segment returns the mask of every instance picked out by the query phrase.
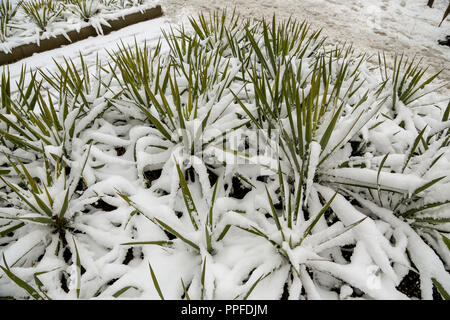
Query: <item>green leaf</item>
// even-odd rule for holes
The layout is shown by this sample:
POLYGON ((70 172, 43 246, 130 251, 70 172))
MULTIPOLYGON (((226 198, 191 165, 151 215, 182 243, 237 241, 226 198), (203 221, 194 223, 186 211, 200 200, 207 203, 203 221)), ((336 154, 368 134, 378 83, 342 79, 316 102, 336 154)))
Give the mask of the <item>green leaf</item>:
POLYGON ((219 177, 218 177, 215 184, 212 197, 210 209, 209 214, 209 221, 208 221, 210 226, 212 227, 213 225, 213 210, 216 197, 217 188, 219 183, 219 177))
POLYGON ((15 194, 23 201, 36 213, 41 214, 41 211, 36 208, 22 193, 24 191, 20 189, 14 185, 5 180, 4 178, 0 176, 0 180, 2 180, 8 187, 12 189, 15 194))
POLYGON ((33 274, 33 277, 36 284, 40 292, 44 295, 47 300, 51 300, 51 298, 45 293, 44 289, 44 285, 40 279, 39 280, 38 276, 51 272, 60 268, 61 267, 57 267, 53 269, 48 271, 37 272, 33 274))
POLYGON ((149 264, 149 268, 151 275, 154 286, 157 291, 159 296, 160 296, 161 300, 165 300, 161 290, 156 276, 154 272, 152 267, 151 266, 150 261, 149 264))
POLYGON ((445 236, 446 235, 441 234, 443 240, 449 250, 450 250, 450 239, 445 236))
POLYGON ((404 172, 408 164, 420 142, 424 134, 427 127, 428 126, 425 126, 416 138, 411 149, 408 154, 407 159, 404 164, 402 169, 402 173, 404 172))
POLYGON ((205 299, 204 298, 205 288, 205 284, 206 266, 206 258, 205 256, 203 263, 201 279, 201 300, 205 299))
POLYGON ((73 237, 74 248, 75 246, 76 264, 76 293, 78 299, 80 295, 81 281, 81 263, 79 254, 77 246, 74 238, 73 237))
POLYGON ((191 300, 191 299, 189 295, 186 287, 183 281, 183 279, 181 279, 181 282, 185 296, 187 300, 191 300))
POLYGON ((382 167, 383 168, 386 161, 389 155, 389 153, 388 152, 382 160, 378 169, 377 176, 378 196, 380 204, 382 205, 381 193, 381 189, 379 181, 380 181, 380 175, 382 171, 382 167))
POLYGON ((197 210, 193 199, 183 173, 178 163, 175 161, 178 174, 181 186, 181 188, 185 204, 189 214, 191 221, 192 224, 195 230, 198 230, 198 227, 194 214, 197 214, 197 210))
POLYGON ((412 196, 416 195, 423 191, 424 191, 440 181, 445 178, 447 177, 445 176, 444 176, 434 179, 431 181, 418 188, 413 192, 412 196))
POLYGON ((50 219, 52 218, 40 217, 14 217, 0 216, 0 218, 12 220, 19 220, 24 221, 22 220, 43 224, 52 225, 54 224, 54 220, 50 219))
POLYGON ((436 287, 443 298, 445 300, 450 300, 450 295, 438 281, 434 278, 432 278, 432 281, 435 287, 436 287))
POLYGON ((223 230, 219 236, 216 241, 219 241, 223 239, 226 235, 231 227, 231 225, 226 225, 223 230))
POLYGON ((337 195, 338 193, 336 192, 332 197, 320 211, 316 216, 309 226, 308 226, 303 235, 303 239, 302 240, 310 233, 319 220, 330 206, 333 201, 337 195))
POLYGON ((3 237, 16 230, 24 226, 26 224, 22 222, 21 222, 1 231, 0 232, 0 237, 3 237))
POLYGON ((400 216, 401 215, 407 218, 411 217, 415 215, 420 212, 430 209, 440 206, 445 205, 450 203, 450 200, 448 200, 448 201, 432 203, 427 204, 421 207, 410 209, 405 212, 400 212, 400 216))
POLYGON ((241 107, 247 114, 255 125, 260 129, 263 129, 262 125, 252 114, 242 102, 233 91, 230 90, 233 95, 234 96, 238 103, 241 107))
POLYGON ((267 275, 261 275, 253 284, 247 293, 243 298, 243 300, 247 300, 248 299, 250 295, 259 283, 262 280, 270 274, 265 274, 267 275))
POLYGON ((61 218, 63 217, 66 212, 68 208, 69 202, 69 198, 70 188, 67 188, 64 199, 63 204, 60 211, 59 216, 61 218))
POLYGON ((8 269, 3 267, 4 266, 0 266, 0 270, 1 268, 5 274, 15 283, 20 287, 29 293, 32 298, 36 300, 43 300, 43 298, 38 292, 38 291, 24 281, 18 277, 8 269))
POLYGON ((176 231, 168 225, 159 219, 158 218, 154 218, 157 223, 159 224, 170 233, 172 234, 184 242, 198 251, 200 251, 200 248, 196 244, 182 236, 181 234, 176 231))
POLYGON ((274 218, 276 225, 278 229, 281 233, 283 241, 285 241, 285 237, 283 232, 282 227, 280 223, 278 215, 275 208, 271 197, 269 192, 267 188, 267 186, 265 186, 266 191, 269 202, 271 209, 273 218, 274 218))
POLYGON ((123 294, 130 289, 132 289, 132 288, 137 290, 139 289, 134 286, 127 286, 119 290, 113 294, 111 295, 115 298, 118 298, 123 294))
POLYGON ((173 243, 173 241, 166 241, 162 240, 160 241, 141 241, 133 242, 121 243, 121 245, 152 245, 165 246, 172 245, 173 243))

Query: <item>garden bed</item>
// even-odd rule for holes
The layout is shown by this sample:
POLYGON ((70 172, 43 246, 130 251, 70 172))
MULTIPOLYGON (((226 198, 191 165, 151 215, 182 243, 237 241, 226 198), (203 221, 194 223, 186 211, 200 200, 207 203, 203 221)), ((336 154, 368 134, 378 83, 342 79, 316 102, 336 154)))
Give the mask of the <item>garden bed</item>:
MULTIPOLYGON (((149 7, 145 5, 125 9, 125 14, 116 12, 110 13, 103 16, 99 15, 98 17, 94 15, 90 18, 84 18, 85 21, 81 21, 59 28, 55 28, 54 32, 40 30, 38 37, 12 37, 12 39, 7 38, 0 42, 0 65, 8 64, 30 56, 37 53, 58 48, 62 46, 94 36, 107 34, 133 24, 156 18, 162 15, 163 13, 160 5, 149 7)), ((80 0, 84 2, 90 0, 80 0)))
POLYGON ((30 299, 100 299, 123 298, 146 299, 433 299, 449 298, 450 287, 450 199, 447 191, 450 184, 450 103, 438 101, 432 92, 442 86, 437 75, 427 78, 419 61, 394 55, 395 69, 388 69, 385 55, 379 54, 377 67, 347 45, 326 46, 320 32, 312 32, 309 25, 294 20, 262 22, 217 13, 190 19, 187 26, 172 29, 150 43, 122 46, 89 69, 85 57, 57 62, 54 71, 42 70, 22 73, 13 92, 8 72, 2 73, 0 99, 0 298, 30 299))

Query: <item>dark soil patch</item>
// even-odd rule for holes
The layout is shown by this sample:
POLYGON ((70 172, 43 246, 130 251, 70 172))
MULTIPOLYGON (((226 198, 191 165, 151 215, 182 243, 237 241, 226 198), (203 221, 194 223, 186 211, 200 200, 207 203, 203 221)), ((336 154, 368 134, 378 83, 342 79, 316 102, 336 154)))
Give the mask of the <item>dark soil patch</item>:
POLYGON ((114 206, 109 204, 103 200, 101 199, 100 199, 92 205, 94 208, 102 210, 102 211, 109 212, 117 209, 118 208, 114 206))
POLYGON ((158 180, 156 179, 160 178, 162 171, 162 169, 157 169, 159 170, 145 171, 143 175, 146 182, 147 187, 149 187, 152 185, 153 181, 158 180))
POLYGON ((240 179, 236 177, 233 177, 232 180, 232 188, 230 193, 229 196, 238 199, 243 199, 246 195, 247 193, 251 191, 251 188, 247 187, 243 184, 242 183, 240 179))

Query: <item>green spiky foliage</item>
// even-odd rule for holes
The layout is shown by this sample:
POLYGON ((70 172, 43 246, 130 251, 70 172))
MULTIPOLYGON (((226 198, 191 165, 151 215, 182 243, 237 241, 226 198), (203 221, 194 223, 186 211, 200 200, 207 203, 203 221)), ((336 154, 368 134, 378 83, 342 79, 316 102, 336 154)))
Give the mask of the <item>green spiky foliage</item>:
POLYGON ((90 18, 94 16, 100 12, 101 8, 101 3, 96 0, 67 0, 63 3, 66 9, 76 15, 80 17, 83 21, 88 22, 90 18))
MULTIPOLYGON (((80 196, 95 180, 83 178, 83 172, 92 178, 91 166, 95 168, 105 163, 95 161, 89 164, 87 146, 91 149, 95 149, 96 141, 82 136, 83 132, 92 125, 109 107, 107 90, 108 78, 99 79, 99 68, 94 76, 80 57, 81 70, 73 61, 66 60, 62 63, 55 63, 54 71, 41 70, 30 72, 24 67, 13 91, 7 68, 2 75, 0 126, 2 151, 0 177, 3 183, 1 187, 2 215, 2 244, 12 244, 28 232, 33 234, 42 233, 42 238, 36 239, 36 244, 17 261, 5 261, 5 265, 9 264, 13 276, 15 267, 21 266, 28 267, 41 264, 42 257, 56 256, 60 262, 53 272, 46 276, 55 278, 55 284, 61 284, 60 290, 70 292, 66 282, 71 273, 65 269, 75 266, 76 260, 69 257, 77 255, 74 245, 81 233, 76 224, 83 226, 85 222, 74 222, 82 211, 90 212, 95 209, 91 206, 99 200, 99 196, 94 192, 80 196)), ((42 297, 46 297, 45 292, 39 289, 42 297)), ((19 274, 10 279, 21 279, 19 274)), ((76 296, 81 295, 78 290, 76 296)))
POLYGON ((61 5, 57 2, 53 0, 31 0, 29 1, 25 1, 21 3, 21 6, 27 16, 36 26, 41 32, 46 31, 48 25, 59 18, 61 16, 63 9, 61 5))
POLYGON ((4 42, 8 36, 9 30, 11 26, 11 21, 15 16, 20 6, 21 0, 18 4, 17 2, 14 6, 13 1, 7 0, 0 2, 0 42, 4 42))
POLYGON ((393 67, 391 71, 386 61, 386 56, 383 52, 383 55, 378 54, 379 69, 382 81, 378 90, 381 92, 386 86, 389 83, 388 87, 392 89, 392 108, 395 112, 399 112, 398 106, 399 102, 406 106, 411 104, 422 97, 435 91, 440 87, 437 86, 429 86, 439 75, 441 71, 434 74, 426 78, 428 67, 421 67, 422 59, 417 61, 416 57, 411 59, 403 55, 394 55, 393 67))
MULTIPOLYGON (((89 148, 83 156, 82 166, 78 168, 72 164, 70 172, 61 167, 53 168, 49 161, 45 158, 45 168, 33 168, 19 161, 15 163, 12 159, 5 155, 11 166, 11 172, 2 174, 0 178, 2 185, 0 196, 6 204, 0 211, 0 218, 1 222, 0 233, 2 246, 9 243, 14 247, 14 243, 28 234, 32 233, 29 250, 15 257, 13 261, 7 261, 4 255, 2 269, 13 282, 26 291, 35 299, 50 299, 37 275, 58 270, 62 272, 64 264, 73 264, 78 271, 81 266, 74 238, 80 232, 75 221, 80 212, 87 206, 97 201, 98 197, 80 197, 79 193, 86 188, 83 179, 83 173, 89 154, 89 148), (53 256, 60 260, 52 270, 37 273, 33 276, 38 289, 34 289, 11 271, 13 267, 20 267, 33 266, 47 257, 53 256), (67 255, 70 254, 77 258, 70 260, 67 255), (73 246, 68 243, 73 242, 73 246)), ((79 297, 79 284, 77 284, 77 297, 79 297)))
POLYGON ((6 16, 0 16, 0 42, 4 42, 6 39, 8 31, 8 22, 9 22, 6 16))
POLYGON ((22 1, 16 2, 18 3, 13 4, 13 2, 9 0, 5 0, 0 3, 0 16, 5 17, 7 21, 11 20, 16 14, 19 8, 22 1))
MULTIPOLYGON (((197 37, 191 38, 180 28, 180 42, 176 31, 165 35, 166 41, 171 48, 168 56, 160 55, 161 46, 159 45, 152 51, 145 47, 121 47, 118 53, 112 56, 113 62, 111 70, 122 89, 122 94, 114 100, 114 106, 131 119, 145 120, 140 127, 145 126, 146 128, 134 128, 133 141, 133 152, 139 174, 143 180, 145 171, 163 170, 163 177, 175 168, 174 158, 181 163, 185 162, 189 164, 184 170, 191 169, 193 179, 199 179, 205 191, 210 187, 205 174, 209 170, 214 172, 222 165, 215 158, 215 149, 224 143, 225 135, 244 126, 249 120, 239 118, 237 114, 232 112, 233 106, 233 97, 229 89, 229 85, 240 69, 229 59, 222 58, 219 48, 212 51, 201 51, 201 40, 197 37)), ((163 184, 157 187, 170 192, 168 186, 163 184)))
POLYGON ((107 100, 107 89, 102 82, 108 83, 108 79, 100 79, 98 70, 95 76, 90 74, 82 57, 80 57, 81 71, 75 65, 73 61, 67 60, 60 64, 55 63, 57 72, 29 71, 23 66, 20 78, 17 84, 17 91, 12 94, 8 69, 3 74, 1 95, 3 112, 0 116, 0 131, 2 135, 1 141, 2 145, 13 150, 22 150, 24 156, 29 159, 41 159, 46 156, 56 168, 63 166, 72 158, 73 149, 80 143, 80 136, 85 129, 93 124, 105 111, 111 105, 107 100), (37 80, 39 74, 43 79, 37 80))
MULTIPOLYGON (((378 115, 388 99, 375 89, 363 91, 364 79, 359 70, 366 60, 366 56, 355 56, 351 47, 337 47, 333 49, 323 49, 320 32, 310 33, 308 25, 290 21, 278 24, 275 20, 253 24, 248 21, 240 24, 234 14, 228 21, 225 15, 215 13, 208 18, 202 15, 190 21, 194 34, 188 34, 183 28, 164 35, 170 51, 169 58, 173 65, 182 65, 181 74, 190 79, 190 69, 199 68, 191 56, 203 57, 194 46, 186 45, 186 38, 191 45, 198 38, 202 43, 205 52, 227 59, 238 59, 234 76, 228 87, 236 105, 242 110, 237 114, 251 121, 245 125, 254 131, 260 130, 261 143, 270 147, 267 155, 273 158, 265 191, 267 203, 254 207, 255 211, 229 212, 219 224, 223 230, 217 240, 223 240, 231 229, 244 231, 256 239, 251 239, 262 246, 266 244, 273 248, 277 262, 270 267, 266 265, 257 267, 258 272, 249 271, 249 286, 281 270, 287 271, 286 286, 294 288, 294 283, 304 284, 309 298, 319 297, 320 285, 313 279, 324 272, 324 264, 334 270, 333 264, 342 259, 341 252, 334 249, 321 254, 313 249, 308 259, 300 262, 295 256, 301 251, 324 247, 348 237, 353 228, 360 230, 371 228, 364 211, 349 202, 364 190, 368 190, 367 197, 376 202, 383 197, 382 193, 394 193, 396 210, 406 203, 410 205, 411 193, 415 203, 427 188, 438 185, 444 177, 418 179, 414 191, 395 183, 400 176, 383 169, 386 160, 368 167, 353 165, 363 161, 364 146, 354 148, 355 139, 368 122, 378 115), (346 210, 356 211, 352 218, 347 215, 346 210), (337 203, 332 202, 337 197, 337 203)), ((133 83, 133 88, 158 81, 169 88, 171 80, 167 74, 154 73, 154 64, 132 64, 131 61, 155 61, 151 59, 134 58, 128 50, 128 67, 123 69, 129 80, 122 80, 123 84, 133 83)), ((157 91, 144 95, 145 90, 131 89, 121 85, 134 103, 158 108, 157 91)), ((251 155, 260 154, 257 144, 244 147, 245 152, 238 144, 228 148, 223 143, 217 149, 236 158, 249 159, 251 155)), ((204 73, 204 81, 193 82, 187 87, 188 101, 199 92, 208 92, 208 75, 218 74, 213 70, 204 73)), ((261 170, 255 175, 246 175, 244 169, 237 177, 252 190, 261 190, 261 170)), ((405 92, 399 91, 408 103, 417 90, 412 83, 405 92)), ((198 251, 199 246, 183 235, 168 231, 198 251)), ((353 249, 366 240, 356 237, 347 244, 353 249)), ((393 269, 387 265, 387 261, 379 262, 384 265, 383 272, 395 278, 393 269)), ((153 126, 168 138, 170 130, 165 133, 160 122, 154 121, 153 126)), ((336 285, 349 280, 335 274, 336 285)), ((158 113, 170 119, 168 108, 158 113)), ((195 208, 186 203, 189 213, 196 212, 195 208)), ((209 60, 203 60, 202 66, 210 68, 209 60)), ((195 223, 192 219, 194 229, 204 229, 195 223)), ((236 297, 249 297, 243 292, 236 297)), ((251 190, 244 199, 251 199, 251 190)), ((164 224, 163 229, 171 228, 169 224, 164 224)), ((409 160, 404 159, 406 168, 409 160)), ((406 263, 401 259, 397 263, 406 263)))

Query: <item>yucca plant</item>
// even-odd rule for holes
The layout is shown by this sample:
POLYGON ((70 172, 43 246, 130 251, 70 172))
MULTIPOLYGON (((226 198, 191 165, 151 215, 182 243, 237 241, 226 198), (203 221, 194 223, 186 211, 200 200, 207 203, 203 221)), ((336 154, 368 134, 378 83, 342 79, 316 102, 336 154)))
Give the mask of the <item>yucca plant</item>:
MULTIPOLYGON (((388 241, 376 228, 374 222, 350 202, 360 190, 369 190, 368 198, 373 201, 374 195, 380 200, 384 193, 394 193, 394 206, 411 205, 410 196, 423 198, 425 190, 440 185, 443 176, 435 179, 411 178, 402 171, 399 175, 383 170, 386 158, 375 166, 355 168, 358 162, 364 163, 364 148, 357 150, 353 146, 359 132, 369 121, 378 116, 388 98, 375 89, 363 91, 364 78, 358 69, 365 68, 365 56, 354 57, 352 47, 338 47, 332 50, 319 51, 321 43, 318 32, 307 37, 308 25, 284 24, 278 26, 274 18, 271 24, 264 22, 254 25, 246 22, 239 33, 237 25, 232 18, 231 27, 226 25, 224 17, 215 14, 208 20, 201 15, 198 22, 190 20, 195 33, 206 45, 205 52, 214 53, 220 49, 221 56, 241 59, 240 68, 229 88, 234 98, 250 122, 250 128, 262 130, 267 145, 279 138, 272 153, 275 163, 279 161, 278 171, 271 168, 278 181, 270 187, 277 196, 274 201, 267 190, 270 206, 245 212, 246 224, 237 224, 238 227, 266 241, 278 251, 282 260, 288 260, 291 270, 288 283, 308 283, 307 297, 319 297, 320 287, 324 284, 308 277, 308 272, 320 277, 325 270, 334 270, 335 286, 347 282, 372 296, 378 294, 363 283, 358 284, 348 276, 339 271, 342 267, 333 263, 342 259, 339 246, 326 253, 312 251, 319 260, 297 265, 295 255, 302 251, 307 237, 314 228, 316 234, 331 232, 326 228, 337 228, 335 236, 345 238, 352 247, 351 254, 364 243, 366 247, 370 241, 362 235, 363 231, 355 231, 358 236, 350 240, 353 228, 375 234, 381 243, 388 241), (343 224, 325 223, 325 212, 336 221, 343 224), (258 222, 264 213, 270 215, 266 223, 258 222), (400 183, 400 178, 411 182, 407 187, 400 183), (331 202, 336 196, 337 204, 331 202)), ((390 281, 381 294, 399 298, 403 296, 396 288, 408 270, 395 271, 388 261, 394 259, 397 266, 407 266, 409 262, 405 259, 392 256, 388 249, 372 243, 368 252, 390 281)), ((180 66, 181 74, 189 75, 187 67, 197 63, 190 56, 199 56, 193 47, 184 45, 184 39, 195 40, 181 29, 178 37, 164 36, 170 47, 172 63, 185 62, 180 66)), ((404 103, 409 103, 416 99, 420 88, 432 81, 433 77, 416 88, 414 83, 409 83, 404 91, 406 80, 400 82, 399 91, 404 103)), ((422 279, 425 284, 434 281, 448 283, 448 278, 441 263, 434 276, 422 279)), ((246 155, 236 149, 226 149, 223 145, 217 149, 247 158, 259 152, 247 147, 246 155)), ((254 189, 258 191, 256 177, 246 173, 239 176, 254 189)), ((129 73, 129 79, 145 79, 132 76, 143 72, 135 70, 129 73)), ((170 86, 167 73, 163 85, 170 86)), ((270 271, 259 276, 269 279, 270 271)), ((129 96, 136 100, 138 90, 129 96)), ((413 81, 420 81, 420 71, 413 81)), ((209 88, 206 81, 200 90, 209 88)), ((272 265, 275 271, 283 264, 272 265)), ((418 73, 411 67, 408 72, 418 73)), ((230 223, 225 230, 236 224, 230 223)), ((412 147, 409 154, 415 153, 412 147)), ((152 79, 149 73, 146 79, 152 79)), ((403 164, 408 167, 408 160, 403 164)))
MULTIPOLYGON (((396 176, 380 170, 348 168, 349 142, 368 121, 374 117, 385 103, 386 99, 377 99, 378 94, 357 93, 362 84, 358 68, 364 61, 364 57, 352 61, 351 50, 340 50, 319 56, 309 64, 310 73, 302 78, 303 74, 294 72, 273 54, 276 32, 264 23, 258 40, 251 41, 255 54, 255 61, 249 71, 257 104, 251 107, 245 105, 246 98, 242 93, 239 102, 254 124, 256 128, 269 130, 280 130, 280 151, 282 160, 288 160, 288 165, 294 173, 286 172, 287 177, 296 177, 286 186, 280 186, 278 191, 280 206, 286 207, 290 196, 297 198, 293 207, 283 219, 288 229, 299 225, 305 228, 304 216, 310 217, 310 206, 318 207, 321 203, 311 204, 311 195, 314 191, 329 201, 331 188, 345 196, 346 191, 358 186, 369 190, 374 189, 380 193, 386 190, 401 193, 401 199, 397 206, 410 199, 411 193, 415 196, 441 181, 444 177, 429 180, 419 179, 406 188, 398 186, 395 180, 396 176), (332 69, 334 59, 343 60, 336 71, 332 69), (347 160, 341 163, 337 162, 339 158, 347 160), (344 151, 346 155, 338 156, 344 151), (272 61, 271 65, 265 61, 272 61)), ((433 80, 434 76, 416 89, 411 83, 405 92, 401 91, 406 102, 411 102, 413 96, 419 89, 433 80)), ((403 276, 394 275, 393 269, 387 266, 386 257, 381 268, 397 285, 403 276)), ((339 212, 338 207, 351 206, 344 197, 339 196, 341 204, 333 208, 340 220, 348 222, 344 212, 339 212)), ((283 227, 277 217, 277 213, 274 209, 271 214, 284 242, 289 236, 283 237, 283 227)), ((449 281, 441 269, 438 273, 440 281, 449 281)), ((260 230, 257 235, 270 239, 269 235, 260 230)), ((290 64, 294 64, 296 56, 288 57, 290 64)), ((431 277, 422 281, 431 282, 431 277)), ((406 261, 397 261, 403 265, 406 261)), ((405 174, 402 179, 409 179, 405 174)), ((275 242, 278 247, 282 244, 275 242)))
POLYGON ((443 165, 442 159, 449 147, 449 128, 448 120, 450 109, 450 103, 443 112, 441 124, 432 129, 426 126, 419 132, 407 151, 400 159, 398 155, 393 155, 393 160, 389 159, 389 154, 385 155, 379 165, 379 171, 386 170, 393 172, 407 174, 417 173, 422 178, 426 178, 427 182, 412 189, 407 193, 400 194, 391 192, 378 192, 377 198, 372 194, 372 201, 385 208, 392 210, 395 215, 409 224, 434 247, 444 261, 448 261, 448 258, 440 232, 448 233, 450 224, 448 206, 450 202, 444 195, 440 195, 448 182, 448 170, 443 165))
POLYGON ((38 28, 41 32, 45 31, 50 24, 61 16, 63 9, 61 5, 57 2, 53 0, 29 0, 21 3, 21 6, 27 16, 38 28))
MULTIPOLYGON (((220 196, 226 190, 220 190, 223 182, 218 179, 212 189, 211 197, 203 197, 198 187, 199 183, 193 183, 190 188, 185 178, 183 171, 178 163, 176 163, 177 172, 179 176, 181 188, 180 189, 183 202, 179 209, 172 217, 159 215, 157 211, 153 210, 140 201, 134 202, 132 197, 119 192, 120 197, 136 210, 132 211, 133 216, 140 214, 164 231, 169 236, 169 240, 163 238, 156 240, 133 239, 132 241, 122 244, 126 246, 158 246, 166 250, 175 251, 183 246, 190 252, 191 259, 199 262, 198 266, 189 273, 184 272, 180 279, 180 284, 177 291, 183 299, 213 299, 224 294, 216 291, 215 282, 219 281, 210 270, 215 268, 216 258, 221 255, 222 243, 236 218, 242 213, 235 204, 218 210, 214 207, 217 200, 223 205, 229 198, 220 196)), ((245 285, 241 285, 240 292, 235 296, 223 296, 229 299, 234 298, 247 299, 257 285, 267 274, 254 281, 247 280, 245 285)), ((160 299, 166 299, 157 276, 150 263, 149 265, 152 281, 160 299)))
POLYGON ((0 42, 4 42, 8 36, 11 21, 14 17, 16 15, 17 11, 20 6, 20 2, 15 5, 14 5, 12 1, 8 0, 7 0, 0 2, 0 42))
MULTIPOLYGON (((110 225, 109 235, 104 227, 112 221, 118 221, 116 207, 109 204, 108 196, 101 184, 90 184, 85 170, 92 159, 90 153, 92 146, 88 145, 80 159, 74 160, 61 170, 53 167, 47 158, 42 166, 36 166, 35 162, 24 164, 19 161, 14 162, 11 157, 6 157, 10 163, 11 172, 1 172, 0 197, 4 203, 0 212, 0 240, 3 257, 0 296, 4 296, 8 292, 14 292, 17 297, 39 299, 59 299, 63 297, 80 298, 90 298, 98 296, 111 285, 114 278, 110 273, 99 270, 94 267, 98 259, 106 259, 103 264, 106 269, 116 260, 123 261, 127 259, 126 250, 118 250, 119 246, 127 239, 126 232, 119 222, 110 225), (28 249, 23 251, 24 240, 28 249)), ((122 267, 127 267, 125 262, 122 267)))
POLYGON ((249 120, 238 118, 233 111, 236 107, 232 103, 233 97, 227 87, 239 70, 228 60, 222 58, 219 51, 199 52, 200 44, 198 39, 191 39, 181 33, 182 40, 180 44, 176 42, 177 34, 165 35, 176 47, 171 50, 189 52, 187 59, 192 61, 188 69, 185 62, 178 59, 175 53, 155 59, 160 50, 159 44, 151 54, 147 48, 122 48, 113 58, 115 70, 111 70, 122 89, 122 94, 113 102, 114 106, 129 117, 138 117, 148 123, 147 128, 133 128, 133 134, 134 158, 137 163, 138 174, 142 177, 146 170, 163 170, 161 176, 171 178, 165 181, 161 178, 156 188, 171 191, 171 181, 178 180, 174 172, 175 167, 173 156, 177 157, 178 161, 190 163, 186 169, 192 168, 199 176, 204 192, 211 188, 206 174, 207 170, 213 170, 221 164, 214 160, 215 146, 221 144, 227 134, 245 125, 249 120), (216 89, 211 95, 212 88, 216 89))
MULTIPOLYGON (((122 193, 118 193, 124 200, 136 210, 133 214, 137 212, 141 214, 168 234, 176 238, 171 240, 164 239, 153 241, 148 241, 142 240, 136 241, 132 241, 122 244, 127 246, 134 245, 154 245, 161 246, 165 248, 176 248, 180 244, 184 244, 192 253, 192 255, 197 255, 203 266, 203 276, 201 280, 193 275, 190 276, 191 280, 186 284, 189 288, 192 282, 197 282, 201 283, 202 289, 199 299, 204 299, 206 296, 204 278, 205 267, 207 259, 212 260, 215 250, 216 240, 220 242, 220 233, 226 234, 227 228, 220 230, 215 229, 216 224, 215 220, 217 217, 214 211, 214 205, 217 195, 217 190, 219 183, 218 179, 214 185, 211 198, 205 196, 201 204, 195 201, 184 175, 183 171, 177 162, 176 166, 180 181, 181 187, 180 191, 184 202, 178 218, 174 215, 173 217, 165 217, 158 215, 147 208, 140 203, 136 203, 126 195, 122 193)), ((164 299, 152 269, 150 265, 153 281, 161 298, 164 299)), ((185 282, 181 279, 182 286, 185 288, 185 282)), ((212 298, 212 293, 208 291, 208 296, 212 298)), ((190 294, 186 292, 188 298, 190 294)))
POLYGON ((86 22, 92 17, 99 13, 102 7, 101 3, 97 0, 67 0, 64 5, 68 10, 78 16, 86 22))
MULTIPOLYGON (((9 205, 0 210, 2 224, 0 233, 2 245, 7 247, 3 252, 4 267, 1 268, 13 282, 30 293, 33 298, 38 299, 48 297, 39 280, 41 295, 35 289, 32 293, 29 285, 12 272, 11 268, 19 266, 24 267, 34 266, 44 259, 59 258, 59 262, 55 261, 50 269, 42 273, 50 272, 63 267, 63 262, 69 263, 69 251, 73 256, 72 263, 77 269, 79 274, 81 268, 75 241, 77 230, 73 223, 78 213, 86 206, 97 201, 98 197, 84 198, 79 196, 80 188, 84 184, 82 176, 90 151, 86 150, 83 161, 78 167, 73 163, 69 174, 59 168, 53 168, 46 158, 44 168, 38 168, 24 164, 19 161, 15 163, 11 158, 5 155, 10 163, 12 170, 8 173, 3 173, 0 178, 3 184, 1 195, 9 205), (29 250, 18 255, 14 253, 20 246, 21 239, 29 237, 29 250)), ((76 291, 78 298, 80 289, 78 283, 76 291)))
MULTIPOLYGON (((392 255, 387 248, 379 245, 388 241, 377 229, 375 223, 351 204, 351 191, 366 188, 378 194, 393 191, 405 198, 410 191, 394 182, 397 175, 382 171, 383 163, 373 169, 348 167, 362 158, 361 150, 352 150, 352 144, 359 131, 380 112, 386 101, 376 90, 360 92, 365 80, 358 69, 365 65, 365 57, 354 57, 351 47, 339 47, 316 54, 321 44, 318 32, 307 37, 308 25, 286 24, 277 25, 275 18, 271 24, 264 22, 254 25, 244 22, 242 32, 236 31, 237 25, 232 18, 232 27, 226 25, 224 16, 215 14, 208 20, 202 15, 198 21, 190 20, 196 36, 187 36, 182 27, 176 37, 166 33, 165 38, 169 44, 171 64, 179 66, 180 73, 189 79, 191 70, 208 60, 193 60, 192 57, 202 56, 193 44, 197 36, 206 44, 204 51, 214 54, 219 50, 221 56, 242 59, 229 89, 243 113, 237 112, 251 121, 246 126, 263 131, 265 143, 275 147, 271 155, 279 166, 272 173, 277 179, 269 178, 270 191, 265 187, 269 205, 241 212, 239 218, 221 221, 219 230, 223 230, 217 240, 222 241, 233 226, 245 231, 275 249, 276 258, 271 266, 266 265, 252 276, 251 283, 256 284, 282 269, 286 272, 286 283, 292 287, 292 296, 300 297, 296 291, 300 283, 305 286, 307 298, 318 298, 324 283, 319 280, 324 272, 333 274, 333 286, 344 286, 348 284, 373 296, 405 297, 395 289, 407 271, 394 271, 389 261, 394 260, 396 265, 407 266, 409 261, 392 255), (369 246, 367 252, 390 281, 380 292, 352 278, 337 261, 343 261, 341 247, 350 244, 349 252, 357 257, 361 246, 369 246), (300 263, 297 256, 312 247, 311 258, 300 263), (377 234, 378 244, 370 244, 364 233, 377 234), (322 251, 322 240, 337 244, 322 251), (327 234, 326 240, 322 239, 320 234, 327 234), (278 198, 273 198, 272 191, 278 198), (190 46, 185 43, 188 38, 190 46)), ((130 99, 144 105, 158 106, 157 99, 147 98, 155 94, 144 96, 144 90, 132 90, 124 83, 131 83, 138 88, 155 79, 164 78, 163 86, 175 88, 168 73, 159 76, 152 64, 132 64, 131 61, 156 61, 128 51, 128 63, 122 63, 122 75, 127 75, 129 82, 122 80, 122 87, 130 99)), ((243 199, 247 202, 263 185, 255 178, 260 178, 261 171, 255 175, 246 173, 239 175, 252 189, 243 199)), ((245 153, 222 144, 215 149, 245 158, 260 154, 252 145, 246 147, 245 153)), ((178 239, 197 251, 200 247, 167 222, 161 227, 178 239)), ((210 88, 207 81, 200 81, 202 86, 188 85, 188 99, 199 92, 207 92, 210 88)), ((417 194, 441 181, 420 179, 415 182, 417 194)), ((186 204, 192 218, 197 212, 189 200, 186 204)), ((435 277, 446 284, 448 279, 440 270, 435 277)), ((176 165, 182 187, 185 172, 176 165)), ((152 271, 152 278, 159 294, 161 290, 152 271)), ((169 245, 165 240, 147 244, 169 245)), ((162 127, 158 122, 153 122, 155 128, 162 127)), ((203 195, 208 193, 202 184, 203 195)), ((201 260, 204 271, 206 261, 201 260)), ((195 230, 194 218, 191 222, 195 230)), ((237 294, 242 298, 247 295, 237 294)))
POLYGON ((95 121, 110 105, 105 99, 107 90, 102 84, 103 79, 90 76, 84 61, 81 57, 82 70, 80 72, 73 62, 66 60, 64 65, 56 63, 58 71, 54 73, 39 71, 44 80, 37 80, 38 71, 34 71, 28 74, 26 68, 22 68, 21 79, 18 83, 18 91, 11 96, 8 73, 4 73, 4 79, 2 83, 2 106, 5 114, 0 114, 0 130, 3 135, 2 141, 5 146, 23 149, 42 159, 42 153, 46 152, 48 157, 63 164, 66 159, 70 159, 74 141, 79 139, 81 133, 95 121), (57 92, 57 100, 53 96, 52 89, 57 92), (43 89, 43 81, 45 81, 47 88, 43 89))
POLYGON ((0 16, 5 18, 7 21, 11 20, 15 16, 17 12, 20 7, 22 1, 14 2, 9 0, 5 0, 0 3, 0 16))
POLYGON ((394 67, 390 72, 386 61, 386 57, 384 53, 382 55, 378 54, 379 67, 382 81, 379 91, 385 88, 392 88, 392 107, 398 114, 397 106, 398 102, 402 102, 406 106, 426 95, 439 89, 439 86, 429 86, 439 75, 441 71, 434 74, 425 79, 425 75, 428 70, 428 67, 424 68, 421 67, 421 58, 418 62, 415 57, 411 59, 402 55, 394 55, 394 67), (391 72, 391 76, 387 74, 391 72), (432 87, 427 90, 425 88, 432 87))

